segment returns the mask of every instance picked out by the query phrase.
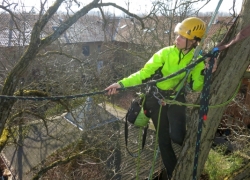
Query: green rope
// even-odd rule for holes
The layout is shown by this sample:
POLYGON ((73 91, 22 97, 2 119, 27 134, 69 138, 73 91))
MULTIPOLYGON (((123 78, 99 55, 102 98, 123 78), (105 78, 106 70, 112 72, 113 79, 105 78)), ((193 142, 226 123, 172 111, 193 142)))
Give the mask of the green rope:
POLYGON ((139 148, 138 152, 137 163, 136 178, 138 180, 139 176, 140 165, 141 155, 140 151, 142 144, 141 146, 142 142, 142 127, 140 127, 140 130, 138 139, 140 143, 138 143, 138 150, 139 148))
POLYGON ((155 163, 157 154, 158 142, 158 135, 159 131, 160 119, 162 107, 162 105, 160 105, 160 107, 158 117, 157 128, 156 133, 156 137, 154 150, 154 154, 153 161, 150 174, 148 180, 151 180, 153 175, 155 163))
MULTIPOLYGON (((225 106, 231 102, 237 95, 240 88, 241 83, 240 82, 236 90, 231 98, 224 102, 220 104, 213 105, 207 106, 210 108, 216 108, 225 106)), ((165 104, 170 104, 183 105, 189 107, 200 107, 200 105, 196 104, 185 103, 174 100, 166 99, 164 99, 163 102, 167 103, 165 104)))

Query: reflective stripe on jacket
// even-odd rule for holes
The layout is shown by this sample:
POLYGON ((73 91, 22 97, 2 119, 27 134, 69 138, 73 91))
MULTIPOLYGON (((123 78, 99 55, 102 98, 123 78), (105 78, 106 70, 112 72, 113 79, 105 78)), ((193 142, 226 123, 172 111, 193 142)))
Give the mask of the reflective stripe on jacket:
MULTIPOLYGON (((155 74, 158 69, 162 67, 161 72, 164 78, 165 77, 182 69, 187 66, 191 62, 194 52, 194 48, 184 56, 182 52, 179 59, 180 50, 174 46, 170 46, 162 49, 157 52, 152 57, 145 65, 142 69, 126 78, 123 79, 117 82, 122 84, 125 88, 126 87, 132 86, 140 84, 145 80, 151 77, 155 74)), ((204 62, 201 62, 194 67, 191 71, 188 78, 188 82, 191 83, 192 89, 195 91, 201 91, 203 85, 204 79, 204 75, 203 77, 202 72, 205 67, 204 62)), ((162 90, 169 90, 175 88, 180 81, 184 78, 186 73, 184 72, 171 78, 157 83, 156 86, 162 90)), ((178 90, 181 88, 180 85, 175 89, 178 90)))

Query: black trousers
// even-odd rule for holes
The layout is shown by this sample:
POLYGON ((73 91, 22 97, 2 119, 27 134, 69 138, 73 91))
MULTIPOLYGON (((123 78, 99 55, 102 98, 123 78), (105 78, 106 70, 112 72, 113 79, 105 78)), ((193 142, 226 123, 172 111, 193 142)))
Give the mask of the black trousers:
MULTIPOLYGON (((177 159, 173 149, 171 141, 180 145, 182 145, 185 137, 186 129, 186 106, 174 105, 173 103, 172 105, 168 105, 162 106, 162 108, 159 120, 160 120, 158 136, 158 141, 162 159, 165 167, 167 171, 168 176, 171 177, 177 162, 177 159)), ((157 130, 158 118, 160 106, 157 99, 151 94, 147 94, 144 106, 152 120, 155 127, 157 130)), ((181 102, 185 102, 185 96, 183 95, 179 95, 176 100, 181 102)))

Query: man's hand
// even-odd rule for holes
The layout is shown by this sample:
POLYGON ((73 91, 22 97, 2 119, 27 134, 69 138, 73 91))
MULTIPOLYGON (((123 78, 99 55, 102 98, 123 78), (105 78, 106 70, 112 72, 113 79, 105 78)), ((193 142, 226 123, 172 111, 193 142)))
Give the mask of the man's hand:
POLYGON ((108 90, 107 94, 110 95, 116 94, 119 92, 115 90, 118 88, 121 88, 120 84, 116 83, 115 83, 111 85, 106 88, 105 90, 108 90))
MULTIPOLYGON (((212 70, 212 73, 216 71, 217 70, 217 66, 218 62, 217 58, 214 58, 214 62, 212 70)), ((207 58, 205 61, 205 68, 208 69, 209 67, 209 62, 210 58, 207 58)))

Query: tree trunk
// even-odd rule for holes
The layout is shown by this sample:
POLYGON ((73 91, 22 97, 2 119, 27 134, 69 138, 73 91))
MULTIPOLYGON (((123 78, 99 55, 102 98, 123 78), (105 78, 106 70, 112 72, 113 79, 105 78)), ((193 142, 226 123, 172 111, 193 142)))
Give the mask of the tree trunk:
MULTIPOLYGON (((37 44, 35 43, 39 37, 40 32, 38 32, 35 38, 31 44, 27 49, 25 53, 21 58, 19 62, 13 69, 8 76, 4 84, 4 86, 1 94, 6 95, 13 95, 19 82, 19 80, 27 70, 28 66, 32 61, 35 57, 38 50, 39 49, 37 44)), ((0 134, 2 135, 3 132, 5 127, 5 124, 8 118, 13 106, 16 101, 17 100, 11 99, 13 100, 0 99, 0 110, 1 108, 0 115, 0 134)), ((3 146, 0 146, 0 152, 3 148, 3 146)), ((38 31, 33 31, 33 35, 34 34, 38 31)), ((5 145, 5 143, 4 143, 0 145, 5 145)))
MULTIPOLYGON (((240 42, 239 42, 220 53, 218 60, 219 65, 217 71, 213 75, 212 82, 210 90, 210 105, 217 105, 222 103, 230 99, 235 92, 247 68, 250 63, 250 46, 249 48, 250 41, 250 37, 247 38, 240 42)), ((175 180, 180 179, 191 180, 193 171, 194 163, 195 148, 197 133, 197 126, 199 118, 198 112, 200 111, 196 107, 193 111, 191 115, 191 120, 188 125, 188 129, 185 141, 176 166, 173 178, 175 180)), ((200 148, 198 164, 197 177, 200 177, 202 171, 210 150, 215 134, 218 127, 224 111, 225 110, 225 106, 214 108, 209 108, 208 116, 207 120, 203 122, 203 127, 202 131, 200 148)), ((239 31, 250 23, 250 15, 248 10, 250 7, 250 1, 244 0, 241 15, 237 20, 232 28, 230 33, 228 33, 227 37, 227 41, 233 38, 239 31)))

